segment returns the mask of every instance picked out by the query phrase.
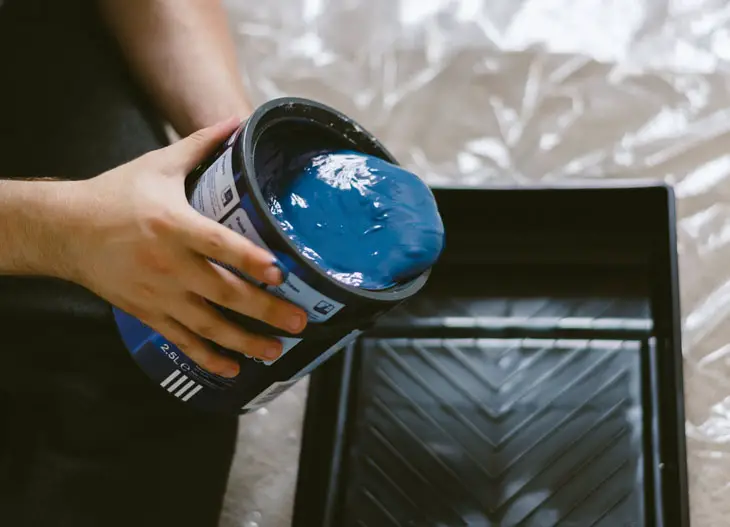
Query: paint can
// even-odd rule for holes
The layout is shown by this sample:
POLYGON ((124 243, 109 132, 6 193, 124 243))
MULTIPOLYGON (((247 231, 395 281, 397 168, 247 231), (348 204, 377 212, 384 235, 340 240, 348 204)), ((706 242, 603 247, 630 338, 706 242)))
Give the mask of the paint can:
MULTIPOLYGON (((225 316, 248 330, 281 339, 284 352, 276 361, 264 362, 213 346, 240 361, 240 374, 231 380, 203 370, 168 340, 127 313, 114 307, 114 316, 123 341, 137 363, 155 383, 181 401, 204 410, 243 414, 262 407, 289 388, 357 337, 380 317, 417 293, 426 284, 430 270, 407 282, 384 290, 372 291, 346 285, 329 276, 312 261, 302 256, 271 214, 262 189, 284 176, 290 164, 308 152, 349 149, 378 157, 395 164, 393 156, 369 133, 347 116, 323 104, 300 98, 279 98, 260 106, 240 128, 205 162, 189 175, 185 184, 189 202, 198 212, 223 224, 272 252, 280 263, 286 281, 277 287, 258 284, 273 294, 301 307, 308 313, 309 324, 301 334, 294 335, 218 306, 225 316)), ((228 268, 244 279, 252 281, 238 271, 228 268)))

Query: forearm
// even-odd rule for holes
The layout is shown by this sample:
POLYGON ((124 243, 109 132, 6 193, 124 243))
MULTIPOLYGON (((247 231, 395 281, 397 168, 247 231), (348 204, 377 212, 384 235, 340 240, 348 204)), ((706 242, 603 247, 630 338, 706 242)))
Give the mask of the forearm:
POLYGON ((179 134, 184 135, 234 115, 244 119, 251 111, 237 67, 234 45, 220 0, 99 0, 103 14, 129 63, 160 109, 179 134))
POLYGON ((0 275, 43 275, 67 278, 72 277, 70 235, 74 229, 75 217, 73 203, 74 187, 78 183, 43 180, 26 181, 16 180, 0 180, 0 275))

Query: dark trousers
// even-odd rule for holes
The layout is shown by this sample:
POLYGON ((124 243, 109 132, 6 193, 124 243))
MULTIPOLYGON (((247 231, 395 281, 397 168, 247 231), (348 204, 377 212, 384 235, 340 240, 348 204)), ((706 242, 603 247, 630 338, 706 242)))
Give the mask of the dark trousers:
MULTIPOLYGON (((117 335, 108 304, 78 286, 50 279, 0 277, 0 525, 11 527, 216 526, 235 444, 237 419, 193 411, 157 387, 136 367, 117 335)), ((0 178, 19 176, 50 176, 80 179, 91 177, 164 144, 164 134, 95 14, 92 0, 0 0, 0 178)))

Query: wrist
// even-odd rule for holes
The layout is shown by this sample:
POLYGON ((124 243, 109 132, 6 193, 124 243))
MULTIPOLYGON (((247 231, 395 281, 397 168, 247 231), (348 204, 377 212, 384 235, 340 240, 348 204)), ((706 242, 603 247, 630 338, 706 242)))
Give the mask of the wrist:
POLYGON ((0 231, 0 237, 5 252, 0 257, 0 274, 43 275, 72 280, 75 274, 76 262, 74 255, 76 242, 74 232, 80 221, 74 200, 79 182, 35 180, 33 181, 0 181, 0 219, 5 226, 0 231))
POLYGON ((48 223, 44 226, 45 230, 52 238, 50 245, 51 250, 41 256, 41 262, 46 274, 79 283, 80 274, 86 237, 84 234, 94 222, 89 216, 90 205, 88 187, 90 181, 64 181, 45 185, 44 203, 48 211, 48 223))

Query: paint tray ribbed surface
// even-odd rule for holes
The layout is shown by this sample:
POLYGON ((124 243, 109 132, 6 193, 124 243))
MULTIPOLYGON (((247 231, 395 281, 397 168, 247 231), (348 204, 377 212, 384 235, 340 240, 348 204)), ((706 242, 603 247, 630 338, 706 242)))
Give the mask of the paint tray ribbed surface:
MULTIPOLYGON (((579 301, 468 302, 451 301, 454 310, 474 313, 477 317, 443 317, 442 324, 477 323, 482 313, 489 323, 481 338, 369 338, 364 340, 358 414, 351 448, 344 455, 349 477, 345 499, 343 525, 384 526, 388 525, 551 526, 622 526, 642 517, 643 483, 640 377, 641 349, 651 345, 650 340, 638 338, 636 329, 621 336, 624 328, 651 328, 641 302, 595 302, 587 306, 579 301), (590 328, 579 338, 529 337, 537 324, 546 334, 552 324, 557 330, 561 326, 597 327, 617 330, 613 338, 590 339, 590 328), (489 330, 499 333, 500 312, 508 311, 503 324, 517 332, 524 323, 525 338, 487 338, 489 330)), ((439 307, 421 312, 436 323, 439 307)))

